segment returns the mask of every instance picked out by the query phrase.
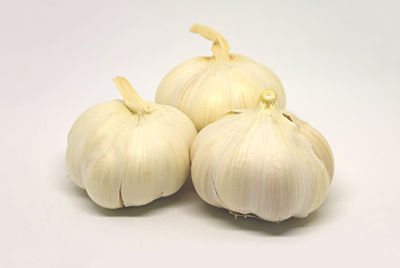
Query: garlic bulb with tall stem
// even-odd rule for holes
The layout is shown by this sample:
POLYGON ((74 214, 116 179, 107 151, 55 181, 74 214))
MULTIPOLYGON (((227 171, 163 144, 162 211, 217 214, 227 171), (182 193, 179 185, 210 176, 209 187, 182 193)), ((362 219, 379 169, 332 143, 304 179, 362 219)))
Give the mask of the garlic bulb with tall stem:
POLYGON ((115 100, 95 105, 83 113, 74 123, 68 137, 68 144, 66 156, 67 171, 72 180, 79 186, 85 189, 92 200, 99 205, 106 208, 117 208, 125 206, 137 206, 146 204, 158 198, 168 196, 178 191, 185 181, 188 175, 190 162, 189 151, 192 142, 197 132, 193 124, 187 116, 175 108, 146 101, 141 98, 125 78, 117 77, 114 81, 124 100, 115 100))
POLYGON ((280 221, 293 217, 305 217, 320 206, 326 198, 329 186, 333 176, 334 163, 331 149, 322 135, 312 127, 291 114, 283 112, 277 104, 277 93, 273 90, 267 90, 259 97, 258 107, 241 111, 231 112, 217 121, 207 126, 196 136, 191 149, 192 166, 191 171, 193 183, 197 192, 202 199, 211 205, 225 208, 237 215, 252 215, 268 221, 280 221))
POLYGON ((245 56, 236 54, 230 54, 230 46, 223 36, 214 30, 206 26, 195 24, 191 29, 192 32, 197 33, 213 42, 212 49, 213 56, 209 57, 196 57, 182 63, 170 71, 162 80, 157 90, 156 97, 156 102, 171 105, 181 110, 191 118, 198 130, 220 118, 223 114, 232 109, 252 108, 256 106, 259 94, 266 88, 274 89, 279 94, 278 106, 284 108, 286 103, 286 99, 282 84, 277 76, 269 69, 245 56))

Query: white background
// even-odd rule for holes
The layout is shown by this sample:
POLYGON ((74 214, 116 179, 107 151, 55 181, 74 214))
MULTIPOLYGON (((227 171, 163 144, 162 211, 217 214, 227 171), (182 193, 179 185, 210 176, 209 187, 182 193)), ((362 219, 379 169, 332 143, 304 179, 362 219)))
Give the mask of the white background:
POLYGON ((0 237, 0 267, 249 267, 253 265, 264 267, 281 265, 295 267, 400 267, 400 186, 399 165, 400 36, 399 1, 87 1, 2 1, 0 5, 0 73, 1 81, 0 126, 0 201, 1 206, 0 237), (209 206, 199 199, 189 182, 173 197, 156 201, 147 206, 113 211, 97 207, 66 175, 64 156, 67 134, 74 120, 87 108, 97 103, 121 97, 111 80, 117 75, 125 75, 145 99, 153 100, 160 80, 172 67, 193 56, 210 55, 210 42, 188 31, 193 23, 207 24, 221 32, 230 43, 232 52, 246 55, 274 70, 282 80, 287 93, 288 109, 320 130, 330 142, 336 159, 336 171, 327 200, 317 212, 304 219, 292 219, 279 224, 250 219, 235 219, 225 211, 209 206))

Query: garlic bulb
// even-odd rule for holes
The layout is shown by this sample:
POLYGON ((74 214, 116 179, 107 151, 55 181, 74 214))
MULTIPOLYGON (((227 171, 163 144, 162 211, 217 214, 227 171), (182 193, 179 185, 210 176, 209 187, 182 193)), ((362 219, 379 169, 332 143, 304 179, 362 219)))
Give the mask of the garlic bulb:
POLYGON ((178 108, 191 118, 198 130, 220 118, 223 114, 232 109, 254 108, 257 104, 257 100, 261 92, 266 88, 275 89, 279 96, 278 106, 284 109, 286 101, 284 90, 279 79, 271 70, 264 66, 257 63, 245 56, 228 53, 230 48, 227 42, 221 35, 211 28, 201 25, 194 25, 191 29, 192 32, 197 33, 210 40, 213 41, 212 51, 213 57, 196 57, 182 63, 169 72, 161 82, 156 93, 156 102, 163 104, 167 104, 178 108))
POLYGON ((285 113, 276 105, 277 95, 274 90, 267 90, 262 93, 257 107, 252 109, 231 112, 217 121, 204 128, 196 137, 191 147, 192 171, 192 179, 196 190, 202 199, 213 206, 225 208, 237 215, 254 216, 270 221, 280 221, 293 217, 305 217, 320 206, 327 196, 329 186, 333 176, 334 162, 332 153, 328 144, 321 134, 312 127, 291 114, 285 113))
POLYGON ((99 205, 106 208, 117 208, 125 206, 137 206, 146 204, 158 198, 168 196, 178 191, 185 181, 188 175, 190 162, 189 152, 192 141, 197 133, 193 124, 188 117, 178 110, 172 107, 145 101, 140 97, 125 78, 117 77, 114 81, 125 101, 115 100, 95 105, 83 113, 75 122, 68 136, 68 146, 66 154, 66 161, 68 174, 77 185, 85 189, 92 200, 99 205))

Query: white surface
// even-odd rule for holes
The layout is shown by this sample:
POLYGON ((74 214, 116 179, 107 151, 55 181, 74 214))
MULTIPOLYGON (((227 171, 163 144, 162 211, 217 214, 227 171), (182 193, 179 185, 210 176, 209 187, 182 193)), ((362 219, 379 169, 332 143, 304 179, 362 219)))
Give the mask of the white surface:
POLYGON ((2 212, 0 238, 0 267, 218 267, 248 267, 256 264, 265 267, 278 265, 303 267, 399 267, 400 217, 399 135, 400 66, 399 1, 310 1, 174 1, 2 1, 0 8, 0 72, 1 82, 0 197, 2 212), (290 220, 277 224, 250 219, 235 219, 225 211, 208 206, 199 199, 189 183, 173 197, 157 201, 147 206, 112 211, 99 208, 66 177, 64 158, 67 134, 74 120, 87 108, 97 103, 120 97, 111 79, 117 75, 125 75, 144 98, 153 99, 158 83, 173 66, 190 57, 210 54, 211 43, 188 31, 192 23, 202 23, 213 27, 222 33, 230 43, 232 52, 244 54, 272 68, 282 79, 288 98, 288 109, 320 130, 330 142, 336 159, 336 172, 328 198, 320 210, 303 220, 290 220))

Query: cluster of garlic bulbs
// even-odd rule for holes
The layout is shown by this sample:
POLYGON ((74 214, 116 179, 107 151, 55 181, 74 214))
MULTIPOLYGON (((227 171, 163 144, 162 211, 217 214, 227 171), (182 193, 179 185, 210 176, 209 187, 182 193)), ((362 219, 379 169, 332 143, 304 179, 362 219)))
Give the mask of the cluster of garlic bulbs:
POLYGON ((209 204, 229 210, 232 214, 257 217, 269 221, 280 221, 293 217, 304 217, 319 207, 326 198, 334 170, 334 162, 331 150, 326 140, 316 129, 285 110, 286 97, 279 79, 272 71, 244 56, 230 54, 228 42, 213 29, 202 25, 194 25, 191 30, 214 42, 212 48, 213 57, 197 57, 180 64, 166 75, 156 93, 156 103, 145 101, 140 97, 125 78, 117 77, 114 81, 124 99, 99 104, 85 111, 75 122, 68 136, 68 146, 66 156, 68 174, 76 184, 85 189, 92 200, 102 207, 109 208, 144 205, 160 197, 168 196, 178 191, 188 176, 191 162, 191 175, 194 187, 200 197, 209 204))

